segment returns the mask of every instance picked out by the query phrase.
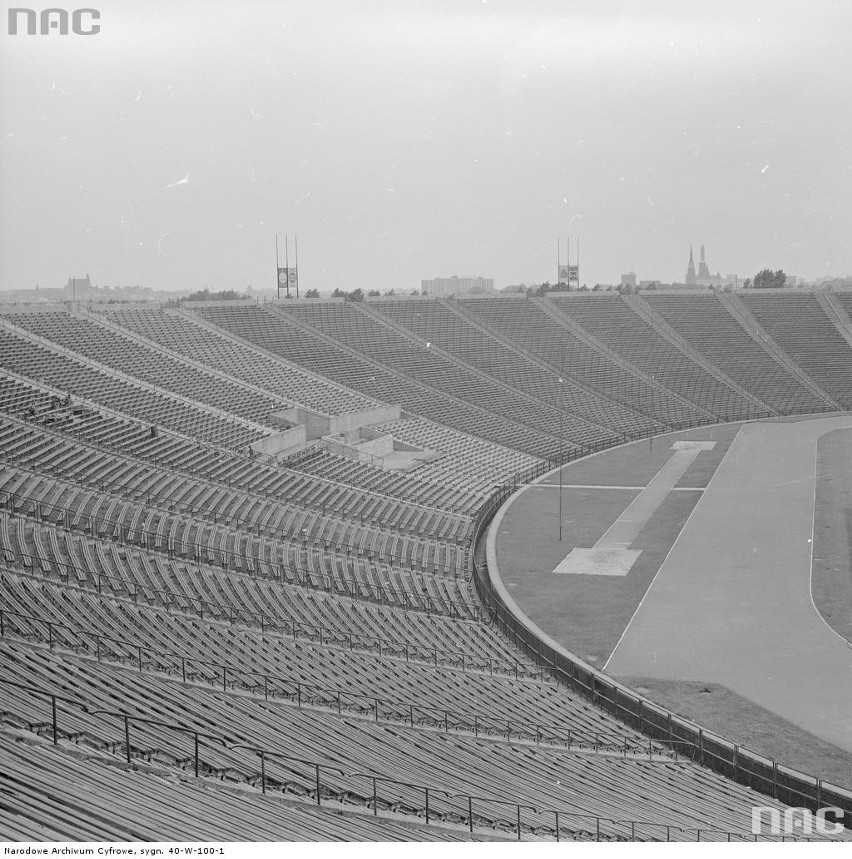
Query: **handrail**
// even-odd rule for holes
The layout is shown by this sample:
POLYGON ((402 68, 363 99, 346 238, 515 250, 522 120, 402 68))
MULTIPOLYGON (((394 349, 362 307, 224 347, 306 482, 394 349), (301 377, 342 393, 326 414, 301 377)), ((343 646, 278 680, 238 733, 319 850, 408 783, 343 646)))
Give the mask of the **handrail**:
MULTIPOLYGON (((253 671, 241 667, 165 651, 112 636, 0 607, 0 637, 14 637, 10 617, 33 622, 27 629, 30 635, 38 636, 51 649, 60 641, 55 630, 67 630, 80 644, 67 646, 74 651, 82 647, 100 662, 109 657, 102 643, 117 644, 131 650, 134 665, 139 671, 152 670, 180 676, 183 683, 189 679, 201 683, 191 670, 195 666, 215 669, 216 679, 206 684, 222 691, 238 688, 252 693, 262 687, 264 700, 280 698, 292 699, 298 706, 324 706, 340 714, 344 710, 373 717, 375 722, 382 721, 442 728, 444 733, 471 733, 477 736, 534 741, 536 745, 555 746, 562 748, 614 752, 619 754, 646 755, 650 761, 661 753, 649 742, 646 748, 626 736, 615 736, 600 732, 588 733, 568 728, 567 735, 557 728, 484 716, 480 714, 418 704, 411 701, 393 701, 371 694, 355 693, 337 688, 308 683, 288 677, 253 671), (39 628, 39 624, 48 628, 46 638, 39 628), (248 678, 259 678, 256 683, 246 682, 248 678), (415 714, 421 717, 415 722, 415 714)), ((678 760, 677 748, 673 757, 678 760)))
POLYGON ((381 801, 395 816, 408 815, 428 825, 450 822, 466 824, 471 834, 476 830, 514 832, 519 841, 525 831, 539 838, 544 834, 559 842, 563 834, 592 836, 596 840, 626 840, 671 841, 673 833, 680 833, 683 840, 767 841, 807 841, 838 840, 828 837, 818 839, 795 836, 768 836, 722 829, 689 827, 661 821, 648 821, 598 815, 576 808, 541 808, 527 803, 449 789, 445 786, 429 786, 397 779, 385 774, 344 768, 339 760, 329 761, 304 758, 242 742, 231 742, 222 736, 205 733, 184 725, 156 720, 122 711, 92 709, 84 702, 56 694, 45 689, 0 677, 0 684, 12 686, 31 696, 51 699, 51 743, 57 747, 60 733, 58 702, 68 703, 83 710, 87 715, 119 719, 123 725, 125 760, 132 768, 133 758, 152 754, 156 749, 134 750, 130 729, 136 723, 151 725, 189 735, 193 740, 193 750, 186 762, 192 764, 195 778, 218 771, 201 758, 201 739, 219 743, 226 751, 251 751, 260 758, 260 772, 239 771, 245 783, 256 787, 259 781, 262 795, 270 788, 282 794, 292 793, 296 787, 300 795, 312 796, 315 805, 322 807, 324 792, 326 801, 360 799, 363 806, 373 809, 373 816, 378 816, 381 801), (299 772, 291 767, 293 780, 277 781, 266 774, 267 758, 303 765, 311 772, 299 772), (322 771, 333 771, 349 781, 344 786, 322 783, 322 771), (383 798, 378 791, 381 785, 406 787, 409 792, 399 791, 392 800, 383 798), (352 779, 368 779, 370 784, 369 792, 356 791, 352 779), (509 815, 489 813, 491 808, 482 809, 482 805, 510 809, 509 815), (443 796, 446 809, 436 811, 433 803, 436 796, 443 796), (415 805, 411 791, 423 794, 423 803, 415 805), (468 800, 454 809, 448 799, 468 800), (566 820, 580 822, 573 827, 561 825, 566 820), (474 802, 480 803, 480 812, 474 815, 474 802), (532 822, 530 812, 539 818, 532 822))
POLYGON ((539 666, 545 667, 561 682, 619 720, 664 744, 674 741, 687 744, 693 751, 693 757, 698 763, 789 805, 804 806, 814 811, 828 804, 844 809, 846 828, 852 828, 852 791, 781 765, 776 761, 717 735, 630 691, 603 673, 583 663, 566 651, 557 651, 518 619, 493 585, 487 564, 477 564, 476 547, 496 511, 515 489, 511 485, 497 488, 481 509, 470 554, 473 582, 482 602, 491 613, 493 623, 521 650, 534 658, 539 666))
MULTIPOLYGON (((425 541, 414 525, 404 528, 381 523, 374 524, 364 518, 363 512, 356 515, 348 515, 339 511, 331 511, 331 515, 340 520, 347 522, 356 522, 363 527, 401 534, 412 534, 425 541)), ((58 480, 74 483, 58 469, 40 465, 37 473, 28 466, 22 465, 4 453, 0 453, 1 460, 22 471, 26 471, 36 474, 47 474, 58 480)), ((161 503, 168 504, 170 512, 177 510, 199 515, 208 521, 212 512, 205 508, 179 500, 167 499, 160 499, 161 503)), ((228 525, 236 524, 244 527, 248 533, 260 533, 261 525, 238 515, 227 515, 228 525)), ((318 513, 326 512, 325 506, 317 502, 308 502, 300 500, 283 502, 276 498, 276 502, 290 505, 295 509, 308 509, 318 513)), ((427 538, 462 549, 469 543, 470 533, 463 537, 453 537, 437 536, 427 538)), ((103 494, 116 496, 115 488, 107 488, 107 481, 93 479, 89 482, 79 481, 79 486, 97 489, 103 494)), ((152 499, 151 492, 134 491, 127 491, 124 500, 131 499, 140 503, 151 504, 152 499)), ((266 496, 253 497, 249 491, 229 483, 224 484, 231 491, 242 494, 250 500, 256 501, 270 497, 266 496)), ((447 564, 432 563, 432 568, 442 568, 448 571, 453 569, 447 564)), ((202 476, 201 481, 222 488, 223 485, 202 476)), ((218 514, 212 511, 213 521, 217 524, 218 514)), ((340 544, 350 548, 359 548, 350 543, 340 544)), ((393 555, 389 555, 393 560, 398 559, 393 555)), ((199 480, 196 474, 193 479, 199 480)), ((409 564, 413 570, 413 564, 409 564)))
MULTIPOLYGON (((469 519, 472 513, 451 507, 436 507, 398 496, 384 493, 371 488, 360 487, 337 483, 333 480, 294 466, 283 460, 264 460, 264 464, 268 465, 273 473, 277 470, 287 472, 294 476, 309 476, 325 487, 344 486, 381 499, 398 501, 424 511, 446 513, 462 518, 469 519)), ((33 423, 49 432, 57 432, 50 427, 45 427, 36 419, 55 414, 55 408, 49 408, 33 414, 22 413, 10 414, 9 417, 25 423, 33 423)), ((257 464, 260 454, 245 455, 240 449, 224 448, 212 448, 219 454, 226 452, 233 457, 235 465, 257 464)), ((192 476, 198 479, 198 474, 178 463, 171 462, 168 467, 192 476)), ((136 453, 131 458, 160 463, 157 458, 136 453)), ((236 487, 228 481, 218 481, 210 477, 200 477, 209 483, 223 483, 230 488, 236 487)), ((82 440, 81 443, 100 449, 104 446, 82 440)), ((126 420, 135 423, 139 421, 138 417, 128 415, 126 420)), ((275 500, 277 496, 264 492, 262 497, 275 500)), ((77 437, 65 428, 61 434, 77 437)), ((251 488, 244 488, 239 490, 251 494, 251 488)), ((113 448, 105 448, 115 455, 113 448)), ((96 412, 99 417, 104 417, 100 412, 96 412)), ((179 434, 175 437, 185 438, 179 434)), ((128 454, 117 454, 124 457, 128 454)), ((163 464, 157 467, 164 468, 163 464)))
MULTIPOLYGON (((347 571, 334 577, 321 572, 310 573, 313 577, 327 583, 327 587, 315 587, 307 570, 291 569, 287 563, 271 562, 257 555, 250 555, 200 543, 190 542, 162 533, 149 531, 140 525, 132 528, 118 520, 109 519, 100 512, 96 515, 82 514, 80 510, 38 501, 25 494, 0 489, 0 507, 6 505, 12 515, 24 515, 14 508, 18 501, 21 510, 29 504, 34 519, 56 525, 54 521, 44 516, 44 512, 61 514, 62 525, 67 529, 96 536, 95 525, 100 530, 105 526, 119 533, 119 542, 126 542, 146 550, 165 554, 170 557, 175 554, 199 563, 205 552, 211 552, 215 558, 221 558, 221 569, 237 569, 256 578, 265 578, 243 562, 249 560, 257 565, 277 572, 273 579, 299 585, 303 587, 343 594, 352 598, 381 604, 398 605, 405 608, 464 619, 481 620, 481 611, 473 604, 463 603, 464 612, 454 603, 438 602, 426 591, 416 595, 423 607, 419 606, 413 594, 382 582, 361 583, 347 571), (352 587, 346 589, 337 587, 340 581, 352 587), (157 541, 165 544, 164 549, 157 549, 157 541), (369 599, 375 591, 377 598, 369 599), (292 577, 285 576, 285 572, 292 573, 292 577), (139 540, 132 539, 138 532, 139 540), (75 522, 79 518, 80 524, 75 527, 75 522)), ((299 550, 319 549, 317 542, 310 544, 293 539, 288 542, 299 550)), ((203 528, 212 524, 204 521, 197 523, 203 528)))
MULTIPOLYGON (((380 657, 399 658, 455 668, 460 668, 463 673, 472 670, 519 678, 543 679, 544 672, 531 664, 508 658, 503 660, 488 656, 476 656, 466 651, 441 649, 415 642, 393 640, 362 633, 344 632, 323 626, 289 619, 281 620, 244 609, 237 609, 215 602, 174 592, 157 589, 118 577, 89 571, 61 561, 49 560, 50 564, 63 568, 59 577, 62 586, 89 592, 77 583, 72 583, 68 569, 95 580, 95 589, 99 595, 103 593, 102 582, 117 583, 120 587, 111 589, 111 595, 120 599, 122 590, 126 591, 132 603, 137 606, 140 592, 144 598, 149 594, 168 598, 155 603, 170 611, 173 603, 182 601, 198 607, 196 613, 199 618, 237 623, 250 628, 259 628, 262 635, 271 634, 294 640, 298 638, 324 645, 343 647, 353 652, 377 651, 380 657)), ((36 562, 41 563, 44 559, 27 553, 15 552, 18 557, 30 560, 33 571, 23 571, 24 575, 52 582, 51 576, 36 572, 36 562)), ((0 569, 16 575, 23 574, 0 557, 0 569)))

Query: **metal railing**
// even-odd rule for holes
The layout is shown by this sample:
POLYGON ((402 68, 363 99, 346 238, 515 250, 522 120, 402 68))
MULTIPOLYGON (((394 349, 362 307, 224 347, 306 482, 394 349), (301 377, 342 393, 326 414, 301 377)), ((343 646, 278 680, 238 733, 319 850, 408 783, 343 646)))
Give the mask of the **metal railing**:
MULTIPOLYGON (((271 472, 283 471, 295 476, 310 477, 326 488, 344 485, 349 489, 360 491, 371 497, 415 507, 430 514, 439 513, 449 513, 464 519, 470 518, 472 512, 425 505, 418 502, 377 491, 371 488, 357 487, 346 484, 335 484, 334 480, 276 461, 263 464, 271 466, 271 472)), ((160 458, 145 455, 137 451, 132 455, 133 459, 156 462, 158 468, 181 472, 205 483, 251 495, 254 490, 229 477, 216 477, 199 474, 181 463, 170 461, 162 465, 160 458)), ((63 426, 59 432, 54 427, 46 425, 44 420, 55 413, 52 408, 34 414, 20 413, 10 416, 24 424, 34 425, 47 432, 69 437, 80 443, 71 427, 63 426)), ((227 454, 233 458, 232 467, 237 468, 251 465, 256 466, 261 455, 244 456, 240 451, 227 449, 227 454)), ((297 504, 302 507, 322 511, 327 508, 327 502, 315 502, 309 499, 298 499, 297 504)), ((126 458, 127 454, 117 452, 101 443, 93 444, 84 437, 81 442, 96 449, 105 449, 109 455, 126 458)), ((363 516, 341 509, 336 514, 343 518, 356 519, 363 524, 363 516)), ((279 495, 268 493, 254 497, 268 501, 280 502, 279 495)), ((203 508, 198 508, 191 505, 184 505, 186 509, 203 512, 203 508)), ((214 448, 211 452, 221 456, 225 454, 224 450, 214 448)), ((67 407, 62 407, 59 413, 67 413, 67 407)), ((409 532, 417 533, 412 525, 409 532)), ((96 413, 99 418, 104 418, 100 413, 96 413)), ((455 538, 446 538, 451 542, 455 538)), ((235 516, 235 521, 241 521, 235 516)))
MULTIPOLYGON (((106 594, 119 599, 127 599, 138 605, 141 599, 145 605, 171 609, 175 604, 184 613, 190 613, 200 619, 224 622, 259 629, 262 634, 338 647, 352 651, 458 669, 464 673, 471 671, 519 679, 544 680, 545 671, 528 662, 472 654, 466 651, 442 649, 413 641, 399 641, 364 633, 355 633, 290 619, 283 619, 171 591, 161 590, 118 577, 89 571, 51 559, 48 565, 57 567, 56 576, 63 586, 88 591, 82 584, 86 583, 100 595, 106 594)), ((43 560, 27 553, 16 552, 22 571, 0 558, 0 569, 18 575, 22 574, 46 581, 53 581, 52 571, 38 570, 43 560)))
MULTIPOLYGON (((224 514, 178 500, 160 498, 148 491, 122 488, 120 495, 105 479, 84 481, 71 479, 61 470, 40 463, 37 472, 16 462, 15 458, 0 454, 0 461, 8 462, 14 468, 39 476, 48 475, 83 490, 95 490, 123 501, 133 501, 150 506, 152 503, 164 505, 170 513, 179 512, 196 516, 204 522, 234 528, 248 534, 260 536, 265 533, 269 536, 276 537, 267 524, 262 524, 235 514, 224 514)), ((422 560, 416 566, 414 558, 405 558, 393 554, 364 549, 351 543, 334 541, 337 546, 349 553, 353 551, 379 561, 387 559, 397 565, 415 569, 438 571, 443 570, 447 576, 458 577, 458 570, 449 564, 422 560)), ((357 522, 362 526, 379 529, 395 535, 419 535, 414 526, 399 529, 379 523, 374 525, 361 511, 356 515, 337 514, 332 510, 330 515, 343 521, 357 522)), ((472 529, 469 525, 467 534, 462 537, 447 537, 430 534, 425 538, 418 537, 425 544, 428 539, 454 547, 457 551, 464 550, 470 541, 472 529)), ((327 511, 321 503, 309 503, 298 500, 294 502, 276 499, 275 503, 291 504, 294 510, 307 509, 319 514, 327 511)), ((250 502, 259 502, 260 498, 253 498, 244 490, 237 488, 250 502)), ((313 542, 333 543, 316 534, 313 542)), ((298 539, 298 535, 290 534, 291 539, 298 539)), ((232 497, 227 504, 234 503, 232 497)))
POLYGON ((813 811, 828 805, 843 808, 846 828, 852 828, 852 791, 781 765, 776 761, 725 739, 635 694, 606 675, 582 663, 565 650, 556 650, 518 619, 493 586, 487 564, 477 562, 474 550, 496 512, 517 487, 501 486, 496 489, 477 516, 473 549, 470 554, 474 584, 482 602, 492 614, 492 621, 520 650, 533 658, 537 665, 550 671, 557 680, 627 725, 662 743, 690 747, 689 756, 698 763, 757 791, 792 806, 805 807, 813 811))
MULTIPOLYGON (((299 707, 317 707, 341 714, 353 713, 371 720, 437 730, 444 733, 460 733, 499 739, 525 741, 538 745, 629 756, 646 756, 650 760, 667 755, 667 750, 649 740, 647 745, 636 737, 555 727, 496 718, 479 712, 465 712, 408 701, 394 701, 372 694, 364 694, 249 670, 242 667, 160 650, 113 636, 6 609, 0 609, 0 637, 45 643, 49 648, 60 647, 104 661, 130 666, 139 671, 157 672, 180 678, 182 682, 202 683, 220 691, 237 690, 268 699, 285 700, 299 707)), ((680 759, 675 745, 673 759, 680 759)))
MULTIPOLYGON (((382 582, 360 581, 347 571, 333 576, 323 572, 294 569, 285 563, 272 562, 257 555, 251 555, 201 543, 185 541, 171 534, 193 524, 193 520, 171 519, 172 528, 150 531, 138 525, 134 527, 122 521, 110 519, 99 513, 94 516, 63 506, 37 501, 24 494, 0 489, 0 509, 4 506, 14 515, 29 515, 38 520, 79 533, 137 546, 147 551, 157 551, 171 558, 175 555, 199 564, 214 565, 258 578, 298 585, 305 588, 349 597, 354 599, 462 619, 482 620, 485 613, 473 604, 437 600, 425 590, 416 594, 382 582), (268 575, 259 574, 258 569, 267 571, 268 575)), ((329 550, 329 543, 322 546, 293 540, 289 542, 299 552, 329 550)), ((208 522, 194 522, 199 528, 210 527, 208 522)), ((346 560, 359 560, 359 555, 353 557, 347 553, 346 560)))
POLYGON ((106 730, 117 732, 117 740, 98 737, 102 749, 121 756, 131 769, 137 759, 191 771, 195 778, 238 778, 245 784, 258 790, 261 795, 275 794, 334 809, 355 804, 371 810, 375 817, 407 818, 417 824, 467 829, 469 833, 503 834, 521 840, 526 835, 537 839, 613 841, 692 841, 757 842, 834 840, 784 836, 767 836, 709 826, 698 828, 671 822, 626 819, 616 813, 597 815, 584 809, 544 807, 520 800, 486 796, 484 791, 466 792, 442 785, 428 785, 399 779, 387 774, 358 768, 344 762, 305 758, 200 731, 195 728, 129 713, 92 707, 87 702, 0 677, 0 684, 14 688, 20 694, 49 702, 50 713, 45 722, 27 722, 28 730, 47 735, 55 747, 63 740, 74 742, 77 734, 61 727, 62 717, 73 721, 71 708, 90 717, 100 717, 106 730), (150 728, 178 736, 168 744, 171 748, 181 737, 187 740, 187 750, 164 757, 150 728), (228 754, 228 765, 223 768, 204 758, 217 748, 228 754))

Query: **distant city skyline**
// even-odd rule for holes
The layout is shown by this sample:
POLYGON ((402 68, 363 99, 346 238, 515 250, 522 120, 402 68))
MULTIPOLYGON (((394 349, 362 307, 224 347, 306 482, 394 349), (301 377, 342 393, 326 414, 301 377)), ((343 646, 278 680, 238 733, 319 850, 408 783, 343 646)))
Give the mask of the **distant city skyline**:
POLYGON ((96 283, 141 284, 157 290, 275 288, 274 235, 298 232, 302 288, 412 290, 428 272, 489 272, 498 286, 555 280, 555 238, 581 238, 583 284, 618 283, 623 271, 667 282, 684 281, 684 247, 712 247, 713 268, 750 277, 763 268, 784 269, 808 280, 852 273, 849 141, 852 131, 851 63, 845 34, 852 31, 852 5, 836 2, 697 2, 541 2, 413 0, 389 5, 376 0, 224 3, 110 0, 94 36, 0 36, 0 290, 59 285, 88 271, 96 283))

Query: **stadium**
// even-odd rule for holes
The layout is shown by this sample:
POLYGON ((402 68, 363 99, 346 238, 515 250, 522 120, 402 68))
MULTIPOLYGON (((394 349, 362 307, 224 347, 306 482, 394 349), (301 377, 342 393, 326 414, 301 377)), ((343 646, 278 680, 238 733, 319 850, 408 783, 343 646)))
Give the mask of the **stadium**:
POLYGON ((436 298, 0 305, 0 650, 0 839, 27 841, 275 841, 280 840, 767 841, 848 838, 848 831, 812 825, 826 807, 852 828, 852 597, 849 525, 852 433, 852 291, 580 293, 436 298), (793 823, 785 832, 754 832, 753 808, 793 823))

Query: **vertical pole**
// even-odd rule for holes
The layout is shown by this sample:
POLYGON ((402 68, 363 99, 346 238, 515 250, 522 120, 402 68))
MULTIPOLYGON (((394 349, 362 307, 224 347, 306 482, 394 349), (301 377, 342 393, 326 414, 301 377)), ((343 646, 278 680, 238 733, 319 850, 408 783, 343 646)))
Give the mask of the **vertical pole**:
POLYGON ((262 749, 260 752, 261 768, 261 785, 262 793, 265 794, 266 792, 266 786, 265 763, 265 753, 262 749))
MULTIPOLYGON (((563 419, 560 402, 559 425, 559 495, 558 503, 559 529, 559 542, 561 543, 563 539, 563 445, 563 419)), ((563 382, 560 377, 560 384, 563 382)), ((561 397, 561 388, 560 390, 560 399, 561 397)))
POLYGON ((287 273, 286 292, 286 296, 289 300, 290 297, 289 286, 289 243, 288 236, 289 235, 285 234, 285 265, 287 273))
POLYGON ((556 841, 559 842, 560 840, 560 830, 559 815, 559 811, 557 810, 553 813, 555 813, 555 819, 556 841))
POLYGON ((377 816, 377 780, 375 776, 372 777, 373 795, 373 816, 377 816))
POLYGON ((57 709, 57 700, 55 695, 51 695, 52 713, 52 725, 53 745, 57 745, 58 741, 57 709))
POLYGON ((425 821, 428 826, 430 819, 429 796, 429 787, 424 787, 425 795, 425 821))
POLYGON ((298 238, 297 234, 294 234, 295 265, 296 279, 295 281, 296 285, 296 298, 299 299, 299 284, 298 261, 298 238))
POLYGON ((194 774, 197 779, 199 775, 199 740, 198 733, 194 731, 194 774))
POLYGON ((473 833, 473 825, 472 802, 472 797, 468 794, 468 805, 469 825, 469 829, 470 833, 473 833))
POLYGON ((129 765, 131 762, 130 733, 130 723, 129 716, 125 714, 124 719, 125 744, 126 746, 126 760, 129 765))
POLYGON ((521 807, 518 803, 517 808, 517 840, 520 841, 521 839, 521 807))
POLYGON ((276 265, 276 280, 277 296, 280 300, 280 270, 279 253, 277 233, 276 232, 275 239, 276 265))
POLYGON ((317 763, 315 766, 315 776, 316 792, 316 796, 317 806, 321 805, 320 778, 320 765, 317 763))
POLYGON ((577 236, 577 289, 581 288, 580 287, 580 238, 581 237, 577 236))

